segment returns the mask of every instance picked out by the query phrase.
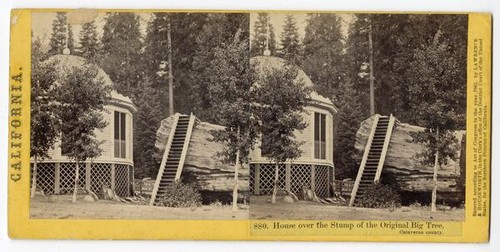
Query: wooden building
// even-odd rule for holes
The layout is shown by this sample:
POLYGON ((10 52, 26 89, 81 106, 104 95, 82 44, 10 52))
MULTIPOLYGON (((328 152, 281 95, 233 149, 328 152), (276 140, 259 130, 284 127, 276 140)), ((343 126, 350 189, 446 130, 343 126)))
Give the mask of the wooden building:
MULTIPOLYGON (((301 132, 296 132, 295 137, 300 141, 305 142, 300 146, 301 154, 299 158, 285 162, 279 168, 279 173, 278 186, 279 190, 289 190, 297 194, 301 195, 304 188, 313 190, 320 197, 326 197, 330 195, 330 186, 334 178, 333 149, 333 130, 334 122, 333 117, 337 110, 333 103, 327 98, 320 95, 313 91, 310 95, 313 101, 304 108, 303 117, 308 126, 301 132)), ((259 195, 263 195, 272 194, 275 170, 275 164, 263 155, 261 149, 257 147, 251 154, 250 159, 250 190, 252 194, 259 195)), ((256 66, 256 74, 263 74, 272 70, 283 68, 287 62, 283 59, 270 56, 259 56, 251 58, 251 63, 256 66)), ((310 88, 314 85, 310 78, 305 74, 303 70, 299 69, 297 79, 310 88)))
MULTIPOLYGON (((129 196, 133 180, 133 114, 137 109, 130 99, 120 94, 115 91, 111 91, 111 99, 103 111, 103 115, 107 125, 103 130, 96 130, 96 139, 104 141, 101 145, 102 153, 99 157, 82 163, 80 167, 79 185, 81 188, 91 190, 96 193, 100 192, 104 186, 113 189, 120 196, 129 196)), ((60 141, 55 144, 54 148, 49 151, 49 158, 39 162, 37 170, 37 189, 42 191, 47 194, 62 194, 71 193, 74 187, 75 171, 76 164, 63 154, 60 141)), ((85 60, 81 57, 70 55, 56 55, 47 60, 48 63, 55 63, 57 72, 59 76, 63 76, 71 68, 81 68, 85 60)), ((113 83, 109 77, 103 70, 99 69, 96 78, 103 80, 105 85, 112 85, 113 83)))

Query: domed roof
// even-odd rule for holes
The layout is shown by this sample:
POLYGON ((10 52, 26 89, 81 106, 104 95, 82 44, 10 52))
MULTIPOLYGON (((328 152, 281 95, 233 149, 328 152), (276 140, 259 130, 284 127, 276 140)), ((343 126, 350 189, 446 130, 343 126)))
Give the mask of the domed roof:
MULTIPOLYGON (((271 56, 255 56, 250 59, 251 65, 255 66, 257 73, 267 72, 271 70, 280 69, 284 68, 288 63, 285 59, 280 58, 271 56)), ((319 105, 325 107, 325 105, 329 109, 336 113, 337 110, 331 100, 321 95, 314 91, 312 91, 310 95, 314 103, 310 105, 319 105)), ((297 67, 298 69, 296 80, 302 82, 307 87, 312 87, 315 85, 312 81, 307 75, 301 68, 297 67)))
MULTIPOLYGON (((87 62, 85 58, 79 56, 71 55, 53 55, 43 63, 48 64, 55 63, 55 70, 58 75, 63 76, 67 74, 71 68, 82 68, 87 62)), ((110 93, 112 99, 111 103, 129 108, 133 111, 137 110, 130 98, 123 95, 114 90, 113 89, 110 93)), ((109 76, 100 68, 98 66, 98 72, 96 78, 102 80, 104 85, 113 86, 113 83, 109 76)))

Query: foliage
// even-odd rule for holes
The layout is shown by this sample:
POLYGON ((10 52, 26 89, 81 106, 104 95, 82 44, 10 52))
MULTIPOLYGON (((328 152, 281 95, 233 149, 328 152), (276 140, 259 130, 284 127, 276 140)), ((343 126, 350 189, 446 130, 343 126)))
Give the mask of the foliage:
POLYGON ((266 48, 266 41, 268 41, 268 47, 272 56, 276 54, 276 40, 273 25, 269 23, 269 18, 270 18, 268 13, 258 13, 258 20, 254 23, 253 38, 251 42, 252 46, 250 52, 251 56, 260 56, 264 55, 264 52, 266 48))
POLYGON ((301 53, 301 46, 299 38, 298 29, 293 15, 287 15, 285 18, 285 22, 283 28, 280 39, 281 39, 281 48, 278 55, 289 62, 293 64, 298 64, 301 53))
POLYGON ((137 111, 134 115, 134 166, 135 176, 138 178, 150 177, 155 178, 157 173, 159 165, 155 160, 154 156, 157 150, 155 149, 156 133, 161 123, 161 119, 165 117, 160 106, 161 97, 157 90, 151 87, 148 82, 143 82, 141 90, 137 90, 137 97, 135 100, 135 104, 137 107, 137 111))
POLYGON ((135 89, 138 88, 143 75, 143 68, 141 50, 142 52, 142 39, 139 27, 139 17, 134 13, 127 13, 122 12, 118 13, 107 13, 103 30, 101 55, 103 59, 100 65, 109 76, 115 85, 114 89, 120 93, 134 99, 135 89))
POLYGON ((218 85, 226 80, 228 74, 240 76, 246 81, 244 76, 248 70, 243 68, 241 72, 230 72, 241 66, 248 66, 248 52, 249 40, 248 27, 249 19, 248 15, 244 15, 231 13, 224 14, 220 13, 212 13, 207 15, 205 23, 202 29, 196 38, 196 50, 193 57, 192 70, 192 76, 193 80, 191 93, 189 97, 193 104, 193 112, 202 120, 212 123, 226 125, 218 120, 218 108, 219 99, 224 99, 223 94, 217 95, 210 93, 210 90, 214 91, 213 85, 218 85), (227 61, 232 61, 237 65, 231 68, 226 70, 216 65, 221 60, 223 64, 228 67, 227 61), (242 60, 242 62, 235 62, 232 58, 236 58, 242 60), (236 54, 237 55, 230 55, 229 51, 236 54))
POLYGON ((344 56, 343 52, 344 48, 343 41, 343 37, 341 31, 341 20, 339 15, 322 13, 323 14, 309 14, 305 30, 304 41, 304 49, 303 58, 300 65, 315 84, 314 89, 320 94, 334 101, 334 103, 339 103, 339 98, 340 86, 344 79, 344 56))
MULTIPOLYGON (((435 155, 439 154, 438 165, 445 164, 448 158, 456 158, 459 146, 456 138, 452 132, 463 126, 465 121, 466 96, 465 83, 465 58, 461 63, 459 58, 453 56, 458 53, 448 46, 449 41, 442 38, 441 24, 433 37, 425 48, 419 48, 414 51, 414 57, 407 70, 408 79, 409 106, 413 109, 412 114, 418 124, 427 130, 415 134, 413 141, 425 144, 426 148, 419 156, 422 163, 433 164, 435 155)), ((465 47, 461 54, 466 54, 465 47)), ((448 20, 442 20, 444 24, 448 20)))
POLYGON ((98 71, 97 67, 87 64, 82 67, 74 67, 68 70, 65 76, 61 76, 57 81, 59 84, 55 90, 58 104, 59 103, 56 113, 61 126, 60 128, 63 142, 66 156, 78 162, 83 161, 89 158, 94 158, 100 155, 102 150, 99 148, 101 141, 95 139, 95 130, 104 128, 106 125, 103 116, 104 105, 108 102, 109 98, 110 87, 105 85, 102 80, 97 77, 98 71))
POLYGON ((309 95, 310 91, 301 80, 297 79, 298 70, 296 66, 286 65, 281 69, 267 69, 263 68, 263 73, 257 76, 257 80, 255 93, 256 103, 260 106, 257 113, 257 117, 261 122, 260 131, 262 135, 262 143, 261 148, 268 158, 277 163, 282 162, 288 159, 296 159, 300 154, 299 147, 302 143, 294 138, 294 132, 303 130, 307 126, 302 117, 301 112, 310 99, 309 95))
POLYGON ((54 85, 57 77, 55 73, 54 65, 42 64, 36 61, 33 64, 32 75, 31 102, 30 133, 31 137, 30 148, 30 156, 39 159, 48 158, 48 150, 53 147, 59 135, 58 131, 60 127, 56 112, 56 106, 54 94, 54 85))
POLYGON ((57 12, 56 17, 52 24, 52 31, 50 39, 50 48, 48 53, 51 55, 62 54, 64 49, 66 48, 66 42, 68 48, 72 52, 74 52, 74 46, 73 35, 71 25, 67 23, 67 16, 65 12, 57 12))
POLYGON ((356 140, 356 133, 360 126, 360 122, 365 119, 361 101, 358 100, 358 95, 356 91, 352 86, 352 82, 350 80, 346 80, 346 82, 340 85, 340 91, 338 91, 338 104, 339 109, 334 119, 334 125, 333 140, 334 138, 333 147, 334 150, 333 155, 334 164, 336 168, 336 179, 355 178, 359 167, 359 164, 354 160, 354 156, 357 151, 354 147, 356 140))
POLYGON ((248 50, 248 40, 245 38, 242 39, 237 32, 232 43, 224 47, 220 47, 214 52, 215 57, 210 64, 209 71, 213 74, 208 78, 211 84, 208 88, 209 96, 212 102, 212 107, 218 111, 214 114, 216 121, 220 124, 225 126, 224 130, 211 132, 213 139, 218 142, 224 142, 228 145, 219 153, 225 163, 235 163, 236 153, 239 151, 241 161, 244 163, 248 162, 248 156, 256 141, 257 135, 257 121, 254 115, 254 94, 252 88, 253 80, 253 76, 249 61, 248 50))
MULTIPOLYGON (((164 97, 168 97, 168 92, 166 88, 168 72, 160 75, 160 64, 167 64, 168 53, 167 46, 167 24, 170 22, 171 31, 172 69, 173 74, 174 104, 175 111, 186 114, 192 112, 193 106, 196 102, 196 95, 192 94, 192 87, 196 74, 193 73, 193 60, 197 46, 196 40, 205 22, 206 13, 154 13, 148 24, 147 33, 145 41, 144 58, 146 60, 143 65, 145 68, 147 78, 151 81, 152 87, 158 89, 164 97)), ((167 98, 162 99, 162 108, 168 109, 167 98)))
POLYGON ((83 24, 79 36, 80 45, 79 50, 80 50, 79 54, 83 57, 87 59, 91 62, 96 63, 99 50, 100 50, 99 45, 99 41, 97 35, 97 29, 94 21, 83 24))
POLYGON ((401 206, 401 199, 399 193, 394 189, 391 186, 379 183, 375 183, 368 187, 363 195, 355 205, 359 207, 376 208, 393 208, 401 206))
POLYGON ((201 195, 196 189, 191 186, 187 184, 179 183, 173 183, 167 187, 165 192, 162 196, 159 201, 160 206, 169 207, 183 208, 188 207, 196 207, 201 205, 201 195))

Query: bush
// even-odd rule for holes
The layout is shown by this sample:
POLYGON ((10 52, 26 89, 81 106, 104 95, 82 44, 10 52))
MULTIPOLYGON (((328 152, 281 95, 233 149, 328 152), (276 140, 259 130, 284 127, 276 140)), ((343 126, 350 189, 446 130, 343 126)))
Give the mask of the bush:
POLYGON ((178 183, 174 183, 167 187, 165 194, 161 197, 160 202, 160 206, 169 207, 179 207, 177 208, 186 207, 196 207, 201 205, 201 194, 195 189, 191 186, 186 184, 178 183))
POLYGON ((390 186, 378 183, 376 183, 368 187, 365 193, 360 199, 356 205, 360 207, 375 208, 392 208, 401 206, 401 198, 398 192, 390 186))

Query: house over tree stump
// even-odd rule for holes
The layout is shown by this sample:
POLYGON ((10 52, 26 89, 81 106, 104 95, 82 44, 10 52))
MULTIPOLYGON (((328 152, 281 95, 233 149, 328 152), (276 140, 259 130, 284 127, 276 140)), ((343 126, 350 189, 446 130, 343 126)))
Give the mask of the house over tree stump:
MULTIPOLYGON (((433 165, 424 165, 417 160, 416 155, 424 150, 425 146, 420 143, 412 142, 412 138, 411 133, 424 131, 424 128, 400 122, 396 121, 389 144, 382 173, 382 179, 389 183, 395 183, 400 188, 404 203, 412 203, 416 201, 425 203, 430 202, 430 195, 432 190, 433 170, 433 165)), ((448 164, 442 165, 438 172, 438 203, 445 202, 452 204, 460 204, 464 199, 465 194, 464 189, 460 184, 465 178, 465 173, 461 171, 460 162, 460 155, 466 153, 461 151, 461 146, 457 146, 457 160, 448 160, 448 164)), ((359 163, 361 161, 374 119, 374 117, 370 117, 362 122, 358 131, 357 130, 355 147, 357 151, 355 158, 359 163)), ((461 140, 466 135, 464 130, 454 132, 459 145, 466 143, 461 140)))
MULTIPOLYGON (((133 150, 133 114, 137 109, 130 99, 112 90, 110 100, 102 112, 103 117, 107 124, 103 129, 95 131, 96 139, 103 142, 100 146, 102 152, 100 156, 92 160, 88 160, 80 164, 79 181, 79 187, 100 194, 104 187, 114 190, 118 196, 124 197, 131 196, 134 175, 133 150)), ((70 194, 73 190, 77 164, 64 155, 64 139, 60 139, 48 153, 50 158, 38 162, 37 173, 37 189, 47 194, 70 194)), ((72 70, 83 69, 86 63, 86 59, 72 55, 54 55, 41 64, 54 64, 57 78, 56 82, 63 85, 68 74, 72 70)), ((97 74, 95 78, 100 80, 105 85, 113 86, 113 82, 102 69, 97 69, 97 74)), ((33 159, 30 166, 33 166, 33 159)))

